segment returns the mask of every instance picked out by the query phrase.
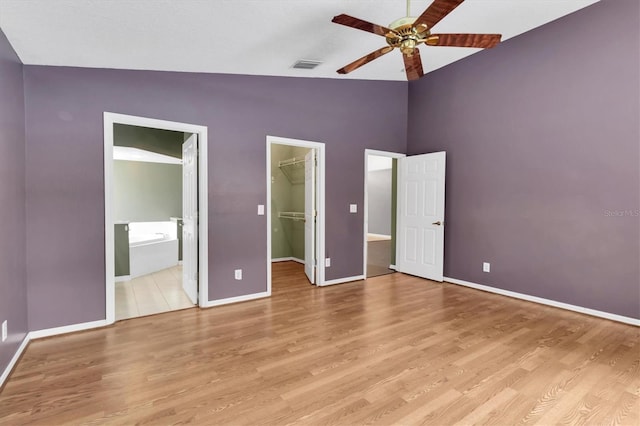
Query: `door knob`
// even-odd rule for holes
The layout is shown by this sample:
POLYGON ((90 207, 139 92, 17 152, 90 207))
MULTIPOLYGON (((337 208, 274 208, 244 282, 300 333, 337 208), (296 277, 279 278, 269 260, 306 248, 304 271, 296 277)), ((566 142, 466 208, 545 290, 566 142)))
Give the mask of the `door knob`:
POLYGON ((441 221, 435 221, 437 222, 433 222, 432 225, 436 225, 438 226, 442 225, 441 221))

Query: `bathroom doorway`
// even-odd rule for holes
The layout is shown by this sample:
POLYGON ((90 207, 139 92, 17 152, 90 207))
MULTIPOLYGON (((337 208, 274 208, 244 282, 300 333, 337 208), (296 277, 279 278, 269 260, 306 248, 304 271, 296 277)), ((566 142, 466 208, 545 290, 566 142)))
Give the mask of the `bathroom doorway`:
POLYGON ((271 282, 272 274, 296 272, 304 272, 310 285, 323 285, 324 281, 324 144, 283 138, 267 137, 267 206, 268 238, 268 291, 271 292, 271 282))
POLYGON ((200 261, 206 257, 206 206, 197 202, 206 187, 206 139, 206 127, 105 113, 105 242, 107 318, 108 322, 207 304, 207 288, 198 284, 207 280, 207 264, 200 261), (196 219, 200 216, 205 219, 200 223, 196 219))
POLYGON ((372 150, 365 150, 365 171, 364 252, 363 273, 366 278, 395 273, 396 237, 397 185, 397 159, 405 156, 401 154, 372 150))

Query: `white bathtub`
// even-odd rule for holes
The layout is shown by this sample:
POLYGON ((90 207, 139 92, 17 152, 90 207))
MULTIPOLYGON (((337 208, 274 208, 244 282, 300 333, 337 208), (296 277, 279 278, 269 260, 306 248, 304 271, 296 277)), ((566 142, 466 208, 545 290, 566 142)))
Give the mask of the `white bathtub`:
POLYGON ((178 265, 178 244, 176 223, 170 222, 133 222, 129 224, 129 240, 130 274, 131 278, 134 278, 178 265))

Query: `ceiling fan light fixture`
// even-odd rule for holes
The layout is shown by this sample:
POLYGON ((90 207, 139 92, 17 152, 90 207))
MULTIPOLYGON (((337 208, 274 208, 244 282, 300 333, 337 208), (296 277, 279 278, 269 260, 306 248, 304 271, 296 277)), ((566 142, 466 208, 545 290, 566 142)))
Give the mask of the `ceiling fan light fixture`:
POLYGON ((418 43, 417 41, 411 38, 407 38, 401 42, 400 49, 402 53, 407 55, 412 54, 418 43))
POLYGON ((382 48, 368 54, 337 70, 338 73, 343 74, 353 71, 363 66, 396 48, 401 51, 405 65, 405 70, 408 80, 416 80, 424 75, 420 54, 418 46, 424 43, 429 46, 477 48, 492 48, 501 41, 501 34, 480 34, 466 33, 432 34, 431 29, 456 8, 466 0, 434 0, 417 18, 412 16, 410 12, 410 0, 407 0, 406 16, 395 20, 387 27, 382 26, 344 14, 334 16, 332 22, 384 37, 388 46, 382 48))

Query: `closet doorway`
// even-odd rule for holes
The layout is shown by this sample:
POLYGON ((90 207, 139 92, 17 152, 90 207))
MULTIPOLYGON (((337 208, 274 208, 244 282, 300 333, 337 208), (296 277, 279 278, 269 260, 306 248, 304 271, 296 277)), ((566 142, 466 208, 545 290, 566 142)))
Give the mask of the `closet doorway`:
POLYGON ((206 306, 208 298, 207 280, 208 273, 207 252, 207 205, 197 201, 207 199, 206 127, 111 113, 104 114, 105 219, 106 320, 109 324, 119 320, 190 307, 195 305, 206 306))
POLYGON ((285 138, 267 137, 267 213, 268 235, 268 291, 271 292, 271 280, 273 272, 286 274, 303 271, 309 284, 321 286, 324 282, 324 144, 285 138), (278 268, 272 268, 272 264, 278 264, 278 268))
POLYGON ((373 150, 365 150, 365 171, 364 234, 363 274, 368 278, 389 274, 395 272, 396 240, 397 186, 397 159, 406 156, 402 154, 373 150))

